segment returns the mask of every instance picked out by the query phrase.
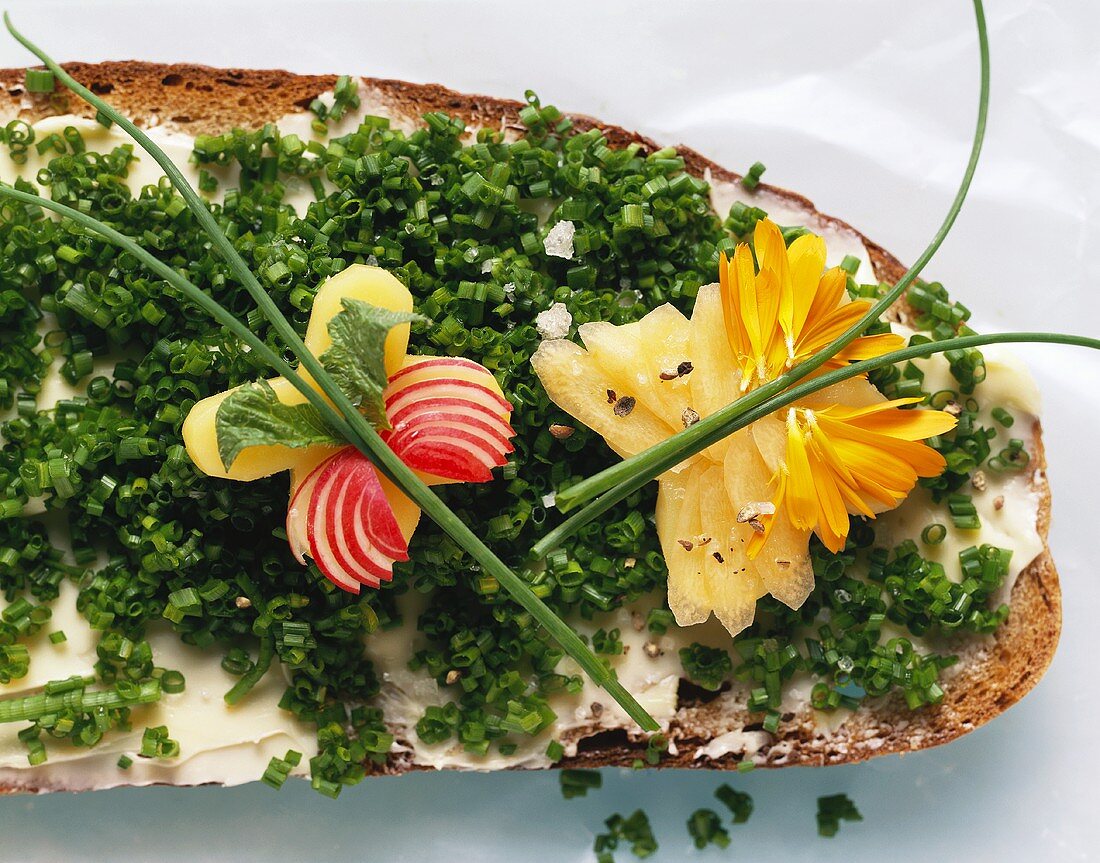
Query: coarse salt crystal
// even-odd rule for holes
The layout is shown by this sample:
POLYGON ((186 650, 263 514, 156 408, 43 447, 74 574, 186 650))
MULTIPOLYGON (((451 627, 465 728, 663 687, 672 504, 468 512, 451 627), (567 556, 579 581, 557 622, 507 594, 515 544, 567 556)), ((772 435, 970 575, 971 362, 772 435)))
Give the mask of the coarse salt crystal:
POLYGON ((572 221, 565 220, 555 224, 544 239, 544 248, 547 255, 567 259, 572 259, 574 252, 574 245, 575 227, 572 221))
POLYGON ((542 505, 547 509, 555 507, 556 502, 556 492, 550 492, 542 497, 542 505))
POLYGON ((561 339, 567 336, 573 321, 571 314, 563 303, 558 302, 553 304, 548 310, 541 312, 536 316, 535 325, 540 336, 544 339, 561 339))

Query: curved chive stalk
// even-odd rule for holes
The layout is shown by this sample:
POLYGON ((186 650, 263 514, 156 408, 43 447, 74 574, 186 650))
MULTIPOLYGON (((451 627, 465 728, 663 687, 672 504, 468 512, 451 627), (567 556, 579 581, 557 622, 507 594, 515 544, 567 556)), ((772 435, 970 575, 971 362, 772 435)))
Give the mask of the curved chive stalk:
MULTIPOLYGON (((909 287, 938 250, 957 218, 970 187, 980 155, 986 127, 989 97, 989 51, 987 30, 982 0, 973 0, 976 18, 981 61, 981 78, 977 120, 969 159, 957 192, 941 225, 923 252, 892 288, 877 301, 859 321, 813 356, 770 383, 751 392, 712 416, 721 416, 723 422, 729 423, 729 434, 734 430, 732 424, 739 416, 772 398, 816 370, 865 332, 909 287)), ((621 482, 632 481, 639 470, 647 470, 650 480, 658 475, 646 469, 648 457, 655 450, 675 440, 685 454, 672 463, 677 464, 689 455, 688 432, 684 431, 638 455, 623 461, 558 493, 555 501, 560 510, 566 511, 613 488, 621 482)))
POLYGON ((347 433, 347 439, 367 457, 510 593, 550 634, 591 679, 607 691, 634 721, 645 731, 657 732, 660 726, 618 681, 614 672, 594 655, 577 634, 534 594, 530 587, 493 553, 429 487, 395 455, 311 353, 220 228, 208 208, 168 156, 137 126, 69 75, 60 65, 16 30, 6 11, 3 19, 9 32, 48 67, 60 82, 98 110, 100 114, 123 128, 160 166, 191 209, 198 222, 282 340, 298 358, 346 421, 336 426, 347 433))
POLYGON ((720 411, 631 459, 637 465, 635 473, 626 480, 603 494, 548 533, 533 546, 531 554, 535 560, 542 560, 567 538, 620 501, 656 477, 733 433, 817 391, 881 367, 943 352, 1003 343, 1043 343, 1060 344, 1100 350, 1100 339, 1068 334, 1025 332, 965 336, 912 346, 874 358, 857 362, 796 385, 768 401, 730 419, 720 411))

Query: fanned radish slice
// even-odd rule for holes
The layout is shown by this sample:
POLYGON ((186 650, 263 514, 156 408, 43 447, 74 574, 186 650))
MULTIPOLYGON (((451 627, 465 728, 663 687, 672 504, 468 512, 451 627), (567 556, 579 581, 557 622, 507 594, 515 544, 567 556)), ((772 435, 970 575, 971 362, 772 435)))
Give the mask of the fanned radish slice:
POLYGON ((487 376, 492 379, 491 373, 480 364, 462 357, 426 357, 414 359, 407 358, 407 364, 389 377, 389 384, 392 389, 400 388, 410 383, 430 377, 435 378, 456 377, 479 381, 487 384, 492 388, 493 384, 483 380, 487 376))
POLYGON ((395 561, 408 559, 407 542, 374 466, 355 448, 347 447, 325 462, 302 484, 291 504, 292 511, 307 505, 306 530, 310 555, 323 574, 343 589, 357 594, 361 585, 378 588, 382 581, 392 580, 392 566, 395 561))
POLYGON ((323 470, 335 455, 319 463, 292 492, 288 507, 285 527, 288 541, 292 552, 299 563, 306 565, 305 557, 309 549, 308 526, 308 513, 314 489, 323 470))
POLYGON ((478 422, 489 425, 496 433, 507 439, 512 437, 516 434, 507 420, 494 410, 457 398, 424 398, 407 404, 399 411, 389 414, 389 420, 395 430, 409 423, 421 414, 428 413, 447 413, 468 416, 478 422))
POLYGON ((387 414, 395 414, 410 404, 424 398, 455 398, 505 414, 511 413, 511 405, 495 391, 479 382, 454 378, 430 378, 412 383, 393 392, 387 392, 386 403, 387 414))
POLYGON ((386 393, 387 412, 392 428, 381 434, 396 454, 411 468, 441 479, 472 482, 489 481, 493 468, 503 465, 514 448, 510 440, 515 434, 508 421, 512 407, 500 394, 499 388, 489 371, 479 364, 456 358, 432 358, 407 365, 391 377, 386 393))

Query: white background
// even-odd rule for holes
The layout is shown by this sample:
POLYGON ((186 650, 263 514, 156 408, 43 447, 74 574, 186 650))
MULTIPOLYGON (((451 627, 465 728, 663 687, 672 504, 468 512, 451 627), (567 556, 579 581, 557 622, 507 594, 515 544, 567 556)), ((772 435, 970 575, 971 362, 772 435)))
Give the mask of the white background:
MULTIPOLYGON (((458 89, 518 97, 529 87, 564 109, 587 112, 669 143, 685 142, 736 170, 763 159, 769 181, 806 193, 824 211, 850 221, 904 260, 913 260, 940 221, 966 159, 977 94, 977 50, 971 6, 966 0, 792 0, 765 2, 402 0, 398 2, 60 2, 8 0, 18 24, 61 59, 187 61, 439 81, 458 89)), ((1066 601, 1064 637, 1052 669, 1032 695, 993 724, 944 749, 843 768, 788 770, 732 778, 756 797, 756 815, 733 831, 734 846, 697 859, 864 860, 873 859, 1081 860, 1100 853, 1097 652, 1100 591, 1094 557, 1099 470, 1100 359, 1083 351, 1038 347, 1021 349, 1040 381, 1055 506, 1052 540, 1066 601), (849 793, 867 818, 828 841, 815 835, 815 797, 841 791, 849 793)), ((723 777, 710 773, 611 773, 603 789, 582 800, 561 801, 555 775, 422 775, 366 782, 332 803, 297 783, 278 794, 261 785, 232 789, 148 789, 0 801, 0 858, 7 860, 120 859, 591 860, 591 838, 607 815, 643 806, 654 820, 662 861, 696 859, 683 825, 693 808, 717 804, 710 796, 723 777)), ((987 146, 971 196, 953 233, 927 272, 974 310, 978 329, 1049 329, 1100 335, 1100 151, 1100 12, 1093 0, 995 0, 989 10, 993 60, 993 96, 987 146)), ((16 44, 0 39, 0 66, 24 65, 29 59, 16 44)))

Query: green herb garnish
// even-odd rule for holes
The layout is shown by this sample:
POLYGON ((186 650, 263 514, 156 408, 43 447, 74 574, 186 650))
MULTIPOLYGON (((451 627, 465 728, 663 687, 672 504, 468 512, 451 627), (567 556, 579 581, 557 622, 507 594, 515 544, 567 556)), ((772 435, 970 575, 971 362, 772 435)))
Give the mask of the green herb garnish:
POLYGON ((816 817, 819 835, 825 837, 832 837, 837 834, 841 820, 853 822, 862 821, 862 817, 852 801, 844 794, 818 797, 816 817))

